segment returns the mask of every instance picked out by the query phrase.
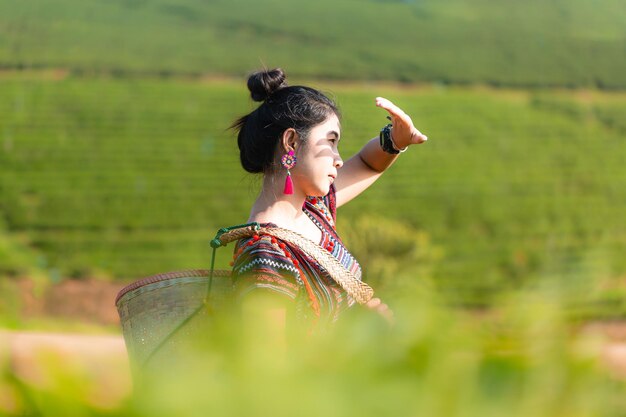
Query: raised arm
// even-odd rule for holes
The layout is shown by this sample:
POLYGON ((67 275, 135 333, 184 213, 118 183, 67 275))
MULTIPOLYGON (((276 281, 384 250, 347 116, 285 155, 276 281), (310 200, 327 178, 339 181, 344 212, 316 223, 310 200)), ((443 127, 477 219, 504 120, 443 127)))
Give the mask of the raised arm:
MULTIPOLYGON (((369 141, 360 151, 344 163, 343 167, 339 171, 335 182, 337 202, 338 207, 348 202, 361 193, 377 180, 380 176, 397 158, 399 154, 391 154, 384 151, 380 146, 378 137, 369 141)), ((392 124, 392 134, 393 142, 400 150, 414 144, 421 144, 428 138, 416 129, 410 117, 401 109, 385 98, 376 97, 376 106, 381 107, 389 113, 392 124)))

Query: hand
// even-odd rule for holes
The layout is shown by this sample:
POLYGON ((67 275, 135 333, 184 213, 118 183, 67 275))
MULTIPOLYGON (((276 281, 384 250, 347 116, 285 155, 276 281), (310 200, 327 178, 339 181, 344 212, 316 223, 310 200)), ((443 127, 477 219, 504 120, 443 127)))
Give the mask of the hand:
POLYGON ((392 123, 392 137, 396 146, 400 149, 412 144, 420 144, 424 142, 428 139, 426 135, 422 134, 418 129, 416 129, 410 117, 401 109, 387 99, 382 97, 376 97, 376 106, 384 109, 388 111, 390 115, 392 123))
POLYGON ((394 323, 393 315, 393 311, 385 304, 378 298, 373 298, 364 305, 368 308, 376 312, 382 316, 390 324, 394 323))

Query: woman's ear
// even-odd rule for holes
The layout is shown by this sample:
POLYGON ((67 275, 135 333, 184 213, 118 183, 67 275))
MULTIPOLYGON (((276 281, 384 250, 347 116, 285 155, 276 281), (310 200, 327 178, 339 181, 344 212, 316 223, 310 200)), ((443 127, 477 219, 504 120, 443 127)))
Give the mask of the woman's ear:
POLYGON ((281 139, 281 147, 285 154, 292 150, 295 150, 295 146, 298 138, 298 134, 295 129, 291 128, 287 128, 284 132, 281 139))

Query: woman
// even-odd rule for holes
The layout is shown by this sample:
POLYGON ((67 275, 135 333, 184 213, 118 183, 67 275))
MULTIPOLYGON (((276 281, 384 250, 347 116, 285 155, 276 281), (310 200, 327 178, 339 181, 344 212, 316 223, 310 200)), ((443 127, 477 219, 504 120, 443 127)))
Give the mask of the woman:
MULTIPOLYGON (((336 209, 356 197, 378 179, 407 147, 428 140, 414 126, 410 117, 388 100, 378 97, 375 104, 388 112, 392 123, 381 132, 381 138, 372 139, 355 155, 344 163, 338 149, 341 137, 340 114, 334 102, 317 90, 302 86, 288 86, 282 69, 255 72, 249 77, 248 86, 253 100, 262 103, 258 108, 235 122, 233 126, 237 132, 241 164, 247 172, 263 174, 263 186, 251 210, 248 222, 256 222, 267 228, 277 227, 296 232, 328 251, 360 280, 360 266, 344 246, 335 229, 336 209)), ((271 309, 267 305, 254 311, 257 316, 261 310, 272 316, 271 320, 285 324, 291 321, 310 320, 316 326, 331 323, 337 319, 342 311, 354 304, 354 300, 329 275, 312 256, 300 247, 270 236, 256 236, 238 241, 233 260, 233 276, 242 299, 271 300, 271 309)), ((365 305, 388 317, 391 311, 375 297, 365 305)))

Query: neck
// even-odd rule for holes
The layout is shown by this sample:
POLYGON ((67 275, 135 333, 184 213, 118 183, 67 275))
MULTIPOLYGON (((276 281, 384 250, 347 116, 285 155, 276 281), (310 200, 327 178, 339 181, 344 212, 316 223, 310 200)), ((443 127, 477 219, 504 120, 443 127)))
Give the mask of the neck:
POLYGON ((263 187, 251 210, 249 221, 262 223, 271 222, 284 227, 294 226, 303 217, 302 207, 305 201, 306 195, 294 187, 294 193, 288 195, 283 193, 284 185, 284 176, 277 176, 265 175, 263 183, 263 187))

